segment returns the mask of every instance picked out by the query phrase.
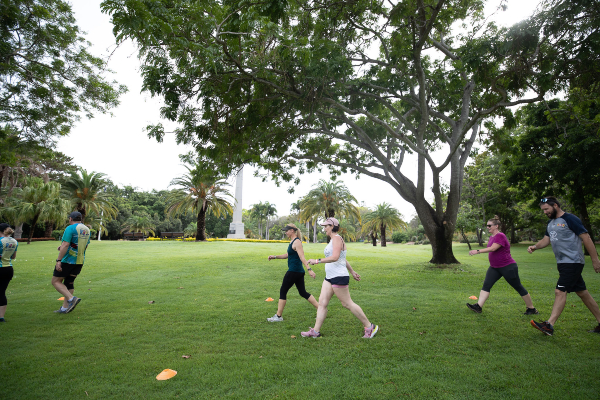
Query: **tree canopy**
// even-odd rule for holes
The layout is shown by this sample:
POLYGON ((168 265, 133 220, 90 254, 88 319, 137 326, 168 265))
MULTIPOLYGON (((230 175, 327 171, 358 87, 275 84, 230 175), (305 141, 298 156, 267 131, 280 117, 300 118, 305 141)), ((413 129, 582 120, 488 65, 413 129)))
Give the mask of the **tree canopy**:
POLYGON ((52 144, 55 138, 69 133, 74 123, 80 119, 80 113, 90 117, 95 110, 104 113, 118 104, 118 97, 126 91, 126 87, 106 80, 103 76, 107 71, 105 61, 89 53, 90 44, 83 38, 83 33, 77 25, 70 5, 65 0, 1 0, 0 8, 0 144, 6 139, 9 131, 17 134, 18 140, 32 141, 46 145, 52 144))
MULTIPOLYGON (((462 172, 483 119, 502 112, 505 107, 540 100, 546 90, 553 89, 552 70, 543 65, 543 55, 553 43, 541 39, 539 29, 526 23, 500 30, 483 15, 484 0, 445 0, 324 2, 305 0, 266 0, 262 1, 104 0, 102 9, 111 15, 117 40, 133 39, 139 46, 145 90, 166 100, 161 116, 180 123, 175 132, 178 141, 193 144, 201 157, 215 162, 224 173, 245 162, 257 165, 272 173, 276 180, 294 180, 293 167, 301 173, 328 166, 334 174, 349 171, 380 179, 392 185, 402 198, 414 206, 433 245, 433 262, 456 262, 451 246, 461 191, 462 172), (435 208, 426 201, 426 172, 432 175, 435 208), (416 180, 407 177, 416 166, 403 163, 408 152, 418 155, 416 180), (440 178, 448 169, 450 177, 448 197, 443 202, 440 178), (443 148, 446 156, 436 162, 431 153, 443 148), (534 94, 527 98, 523 92, 533 89, 534 94)), ((160 124, 149 126, 149 134, 162 141, 165 129, 160 124)))

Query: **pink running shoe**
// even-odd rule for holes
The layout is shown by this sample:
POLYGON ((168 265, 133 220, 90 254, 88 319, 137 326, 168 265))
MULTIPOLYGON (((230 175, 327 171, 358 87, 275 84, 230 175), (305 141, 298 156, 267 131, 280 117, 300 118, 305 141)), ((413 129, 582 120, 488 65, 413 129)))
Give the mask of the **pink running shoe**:
POLYGON ((320 333, 315 331, 311 326, 309 329, 309 331, 305 332, 301 332, 301 335, 304 337, 312 337, 317 338, 315 337, 320 337, 321 335, 320 333))
POLYGON ((375 336, 379 329, 378 325, 371 324, 371 327, 367 328, 364 328, 364 334, 363 338, 372 338, 375 336))

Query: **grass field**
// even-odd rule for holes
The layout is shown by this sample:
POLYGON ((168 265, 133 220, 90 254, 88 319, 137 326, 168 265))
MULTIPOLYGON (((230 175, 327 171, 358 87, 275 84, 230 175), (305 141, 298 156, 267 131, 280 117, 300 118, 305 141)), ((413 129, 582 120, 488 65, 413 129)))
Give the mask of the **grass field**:
MULTIPOLYGON (((530 327, 521 298, 503 279, 494 288, 482 314, 474 314, 465 305, 469 296, 479 294, 487 266, 487 256, 468 257, 466 245, 456 245, 455 252, 462 264, 443 269, 428 265, 430 246, 393 245, 385 248, 349 243, 349 260, 363 281, 351 283, 351 294, 372 322, 380 325, 380 333, 372 340, 362 339, 362 325, 334 298, 319 339, 302 338, 299 333, 314 324, 315 309, 291 289, 282 324, 265 321, 276 312, 276 302, 264 302, 267 297, 277 298, 287 263, 283 260, 266 261, 269 254, 284 254, 286 244, 147 242, 92 242, 84 269, 75 283, 77 296, 83 299, 75 311, 66 315, 51 312, 61 305, 50 282, 57 242, 20 244, 14 279, 8 289, 7 322, 0 325, 0 399, 170 399, 174 398, 341 399, 433 398, 450 399, 511 399, 516 398, 595 399, 599 398, 600 336, 586 332, 597 324, 575 293, 568 296, 566 308, 551 338, 530 327), (166 367, 178 371, 178 375, 166 382, 154 379, 166 367)), ((523 245, 512 248, 524 286, 529 290, 542 320, 550 315, 557 275, 553 253, 548 249, 529 255, 523 245)), ((590 294, 600 301, 600 276, 594 273, 589 260, 583 272, 590 294)), ((318 297, 324 273, 322 264, 316 266, 317 280, 306 278, 307 290, 318 297)), ((320 257, 324 244, 305 244, 306 257, 320 257)))

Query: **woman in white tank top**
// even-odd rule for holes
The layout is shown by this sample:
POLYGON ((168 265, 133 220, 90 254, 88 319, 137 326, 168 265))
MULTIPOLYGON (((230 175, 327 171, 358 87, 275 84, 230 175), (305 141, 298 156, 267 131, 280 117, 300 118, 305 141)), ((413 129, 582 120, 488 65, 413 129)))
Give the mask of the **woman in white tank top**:
POLYGON ((356 281, 360 281, 360 275, 354 271, 346 259, 347 249, 343 239, 337 233, 339 230, 339 221, 334 218, 328 218, 322 225, 327 235, 331 240, 324 250, 325 258, 321 259, 309 259, 308 264, 313 264, 325 263, 325 270, 326 276, 322 286, 316 320, 315 327, 306 332, 301 332, 302 337, 317 337, 321 336, 320 329, 326 317, 328 304, 334 294, 341 302, 343 307, 348 309, 360 320, 364 327, 364 338, 372 338, 378 331, 378 326, 370 323, 360 306, 353 302, 349 293, 349 279, 350 273, 356 281))

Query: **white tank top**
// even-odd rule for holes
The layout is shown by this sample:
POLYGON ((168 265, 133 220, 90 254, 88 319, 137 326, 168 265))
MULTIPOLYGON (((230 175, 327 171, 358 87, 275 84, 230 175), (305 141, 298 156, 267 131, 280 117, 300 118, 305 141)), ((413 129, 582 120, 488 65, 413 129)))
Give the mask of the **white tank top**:
MULTIPOLYGON (((341 250, 339 258, 337 261, 329 263, 325 263, 325 268, 326 278, 329 279, 342 276, 349 276, 348 268, 347 270, 346 265, 346 261, 347 247, 345 250, 341 250)), ((331 240, 324 250, 325 257, 330 257, 333 253, 333 240, 331 240)))

